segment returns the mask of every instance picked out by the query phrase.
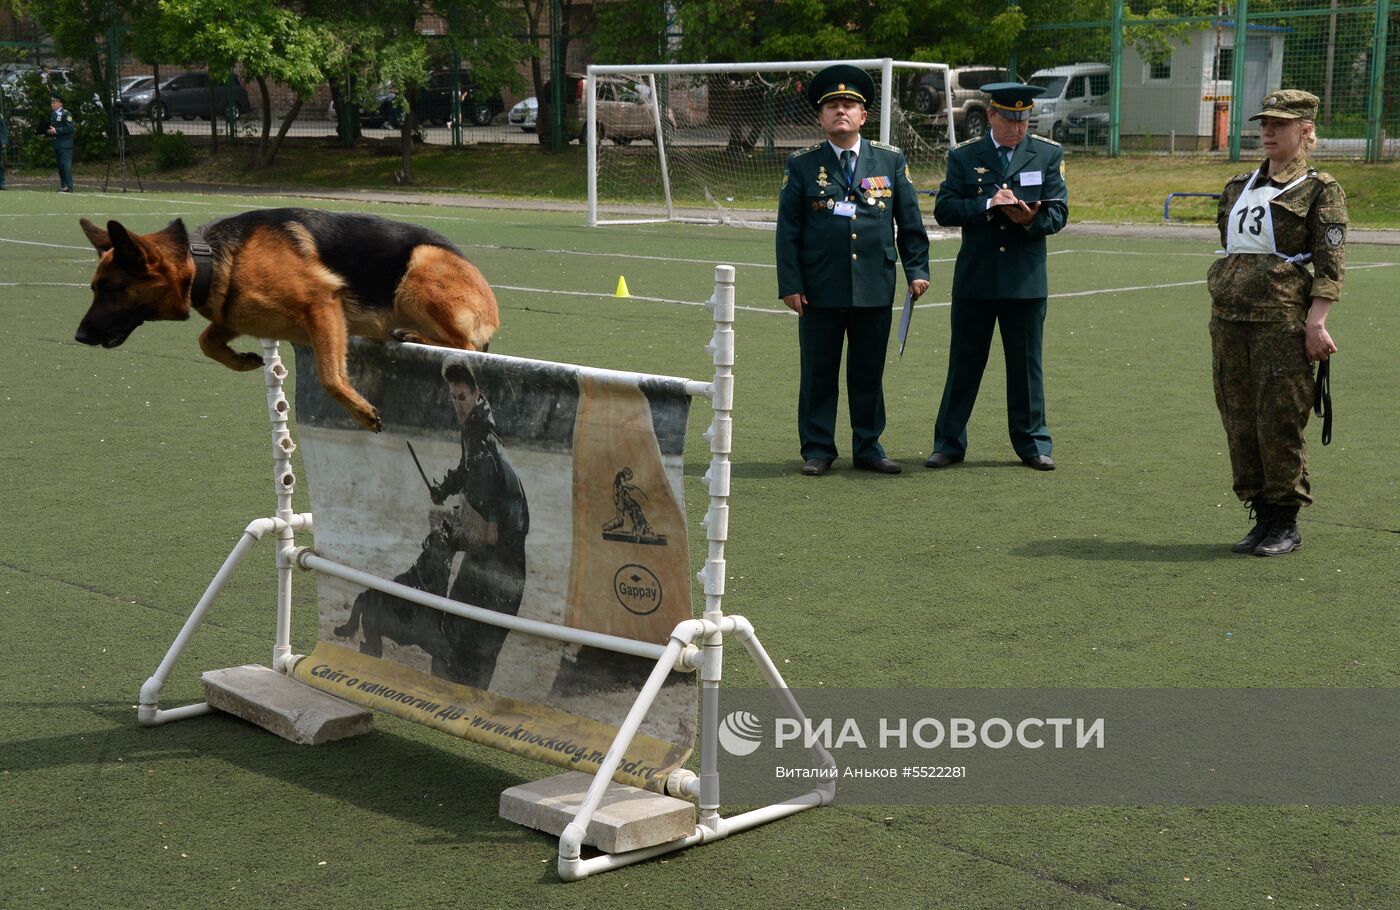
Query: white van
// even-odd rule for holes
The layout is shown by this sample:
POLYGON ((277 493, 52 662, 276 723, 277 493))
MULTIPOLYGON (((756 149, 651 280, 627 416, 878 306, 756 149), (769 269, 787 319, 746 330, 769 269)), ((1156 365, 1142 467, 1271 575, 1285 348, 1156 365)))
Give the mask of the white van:
POLYGON ((1108 64, 1080 63, 1039 70, 1032 75, 1027 83, 1046 89, 1035 101, 1031 122, 1031 131, 1063 143, 1069 138, 1067 121, 1070 115, 1075 114, 1107 111, 1110 77, 1108 64))

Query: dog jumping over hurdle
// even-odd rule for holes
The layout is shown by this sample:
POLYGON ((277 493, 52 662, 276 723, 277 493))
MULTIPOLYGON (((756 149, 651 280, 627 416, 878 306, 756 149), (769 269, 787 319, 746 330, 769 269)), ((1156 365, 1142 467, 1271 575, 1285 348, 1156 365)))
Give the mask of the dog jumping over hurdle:
POLYGON ((110 348, 119 346, 146 321, 189 319, 192 308, 210 321, 198 340, 203 354, 231 369, 248 372, 264 365, 260 355, 234 351, 228 343, 240 335, 291 341, 312 347, 322 385, 365 429, 380 431, 380 414, 349 383, 346 355, 349 335, 485 351, 500 322, 497 301, 482 274, 447 238, 426 228, 364 214, 283 208, 252 211, 212 222, 191 236, 180 218, 153 234, 135 235, 114 219, 104 229, 83 218, 80 227, 101 255, 92 283, 93 301, 74 335, 79 343, 110 348))

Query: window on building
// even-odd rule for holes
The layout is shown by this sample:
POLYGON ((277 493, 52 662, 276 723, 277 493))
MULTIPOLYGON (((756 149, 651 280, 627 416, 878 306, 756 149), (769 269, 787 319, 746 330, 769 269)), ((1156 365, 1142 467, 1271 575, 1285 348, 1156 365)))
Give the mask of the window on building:
POLYGON ((1216 50, 1213 80, 1230 80, 1233 76, 1233 47, 1221 47, 1216 50))
POLYGON ((1149 61, 1147 65, 1148 72, 1147 79, 1152 80, 1169 80, 1172 74, 1172 70, 1170 57, 1160 62, 1155 62, 1149 61))

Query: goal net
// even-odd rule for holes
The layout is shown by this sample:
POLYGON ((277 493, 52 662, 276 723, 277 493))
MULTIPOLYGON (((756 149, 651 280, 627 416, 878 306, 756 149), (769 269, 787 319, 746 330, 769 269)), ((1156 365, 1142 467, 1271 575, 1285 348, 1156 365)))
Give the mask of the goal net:
POLYGON ((589 224, 598 225, 669 221, 695 221, 771 227, 787 156, 824 138, 814 109, 805 96, 805 87, 820 69, 837 62, 857 65, 871 72, 878 96, 870 102, 863 136, 900 147, 905 153, 914 185, 920 192, 935 190, 944 173, 947 151, 955 140, 946 91, 947 65, 875 59, 869 60, 748 64, 617 66, 590 66, 584 86, 585 143, 588 147, 589 224))

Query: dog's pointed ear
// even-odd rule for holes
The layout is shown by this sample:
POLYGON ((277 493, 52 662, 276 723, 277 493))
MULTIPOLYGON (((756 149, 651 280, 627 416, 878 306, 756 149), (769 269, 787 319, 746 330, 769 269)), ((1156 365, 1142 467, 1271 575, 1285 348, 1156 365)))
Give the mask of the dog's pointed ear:
POLYGON ((182 248, 188 247, 188 232, 181 218, 176 218, 169 223, 161 232, 182 248))
POLYGON ((112 243, 108 232, 85 218, 80 218, 80 226, 86 236, 99 253, 104 253, 112 248, 112 243))
POLYGON ((125 227, 115 220, 108 221, 107 228, 115 258, 127 268, 136 272, 146 271, 147 267, 147 256, 137 241, 128 231, 125 227))

